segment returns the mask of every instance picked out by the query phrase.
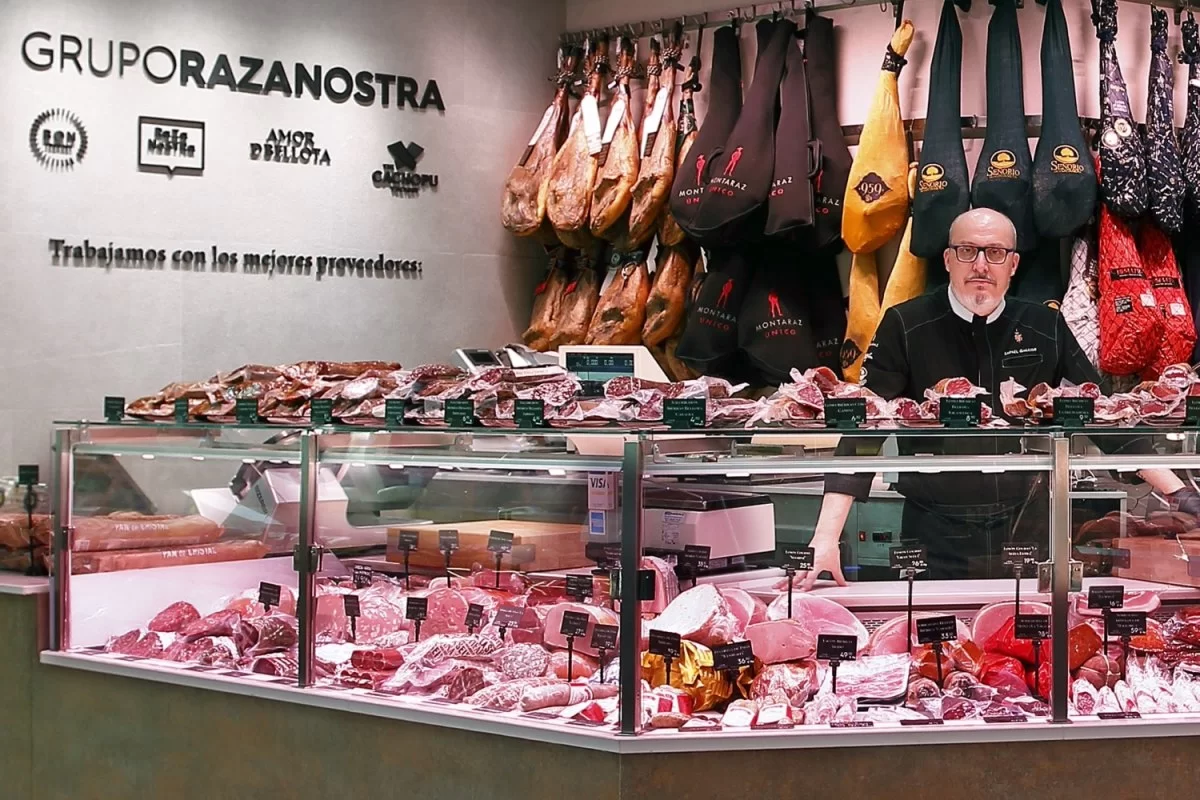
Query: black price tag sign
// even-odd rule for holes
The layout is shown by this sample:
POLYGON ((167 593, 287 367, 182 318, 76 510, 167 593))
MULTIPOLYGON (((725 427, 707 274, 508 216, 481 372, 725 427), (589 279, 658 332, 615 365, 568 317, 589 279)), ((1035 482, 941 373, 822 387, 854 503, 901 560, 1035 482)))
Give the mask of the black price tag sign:
POLYGON ((1189 396, 1186 398, 1185 411, 1185 418, 1184 425, 1189 426, 1200 426, 1200 396, 1189 396))
POLYGON ((39 465, 35 464, 24 464, 18 466, 18 484, 26 486, 35 485, 39 483, 39 465))
POLYGON ((826 427, 835 428, 856 428, 866 423, 867 415, 865 398, 826 398, 824 402, 824 410, 826 427))
POLYGON ((357 617, 361 616, 360 598, 354 594, 343 594, 344 610, 347 617, 357 617))
POLYGON ((414 551, 418 549, 419 537, 419 531, 413 530, 400 530, 397 534, 397 541, 396 546, 399 551, 414 551))
POLYGON ((484 610, 482 604, 469 603, 465 619, 465 625, 470 629, 481 627, 484 610))
POLYGON ((900 722, 901 726, 915 726, 938 725, 944 725, 944 720, 939 718, 923 718, 915 719, 901 719, 900 722))
POLYGON ((560 628, 561 635, 569 637, 581 637, 586 635, 589 622, 591 618, 589 614, 582 612, 565 611, 563 616, 560 628))
POLYGON ((105 420, 111 422, 120 422, 124 418, 125 406, 125 398, 120 396, 105 396, 103 406, 105 420))
POLYGON ((663 418, 665 425, 674 430, 684 430, 704 428, 707 422, 707 400, 703 398, 665 398, 663 405, 663 418))
POLYGON ((681 636, 677 633, 651 629, 649 633, 649 652, 665 658, 678 659, 681 653, 681 636))
POLYGON ((925 547, 900 546, 889 549, 889 563, 892 568, 910 568, 923 569, 927 568, 927 557, 925 547))
POLYGON ((945 427, 970 427, 979 425, 981 414, 981 401, 979 397, 967 398, 944 397, 939 399, 939 420, 945 427))
POLYGON ((754 656, 751 643, 747 641, 739 641, 724 645, 712 647, 713 661, 713 668, 718 671, 735 671, 743 667, 754 666, 754 656))
POLYGON ((258 602, 264 606, 279 607, 281 598, 281 587, 277 584, 264 582, 260 582, 258 597, 258 602))
POLYGON ((514 534, 496 530, 492 530, 489 534, 487 546, 487 550, 492 553, 501 554, 512 553, 514 534))
POLYGON ((617 646, 618 634, 618 627, 614 625, 598 624, 594 628, 592 638, 590 644, 591 648, 598 650, 609 650, 613 649, 617 646))
POLYGON ((385 399, 384 410, 384 423, 386 428, 397 428, 402 427, 405 413, 405 401, 401 399, 392 398, 394 399, 385 399))
POLYGON ((873 727, 874 722, 867 720, 856 720, 852 721, 836 721, 829 723, 830 728, 868 728, 873 727))
POLYGON ((519 627, 525 612, 525 608, 516 606, 506 605, 501 605, 497 608, 493 624, 500 628, 515 628, 519 627))
POLYGON ((1024 714, 1018 713, 1009 713, 987 716, 982 717, 985 723, 999 723, 997 724, 1025 722, 1027 718, 1024 714))
POLYGON ((1071 398, 1059 397, 1053 399, 1054 417, 1055 424, 1070 427, 1080 427, 1094 422, 1094 399, 1089 397, 1077 397, 1071 398))
POLYGON ((1134 719, 1141 719, 1140 713, 1136 711, 1129 711, 1113 712, 1110 711, 1106 712, 1097 712, 1098 719, 1105 720, 1134 719))
POLYGON ((1043 614, 1016 614, 1014 625, 1014 635, 1016 639, 1031 640, 1048 640, 1051 636, 1051 620, 1049 615, 1043 614))
POLYGON ((449 399, 444 402, 444 416, 446 424, 451 427, 473 427, 475 423, 475 412, 473 399, 458 398, 460 399, 449 399))
POLYGON ((179 424, 185 424, 189 421, 190 407, 188 397, 179 398, 174 401, 173 411, 174 421, 179 424))
POLYGON ((457 530, 440 530, 438 535, 439 537, 439 550, 443 552, 456 552, 459 548, 459 535, 457 530))
POLYGON ((537 399, 516 399, 514 405, 514 416, 515 424, 520 428, 540 428, 545 427, 545 404, 543 400, 537 399))
POLYGON ((621 547, 620 543, 610 543, 603 545, 602 555, 598 563, 602 567, 609 567, 619 569, 621 561, 621 547))
POLYGON ((353 582, 356 589, 368 588, 372 585, 374 571, 371 567, 363 565, 355 565, 352 570, 353 582))
POLYGON ((709 567, 709 560, 711 552, 711 547, 702 545, 685 545, 684 550, 680 558, 681 565, 690 567, 693 571, 706 571, 709 567))
POLYGON ((333 412, 334 402, 332 398, 317 398, 310 401, 310 424, 313 426, 330 425, 333 421, 333 412))
POLYGON ((428 597, 415 597, 411 596, 406 599, 405 606, 405 613, 406 619, 417 621, 422 621, 427 618, 428 608, 428 597))
POLYGON ((593 596, 594 587, 593 578, 590 574, 570 574, 566 576, 566 595, 571 598, 580 601, 593 596))
POLYGON ((1004 566, 1014 568, 1019 566, 1023 568, 1030 567, 1036 568, 1039 558, 1039 546, 1035 543, 1020 543, 1018 544, 1006 544, 1002 546, 1003 562, 1004 566))
POLYGON ((799 571, 804 571, 813 570, 815 561, 815 550, 811 547, 803 547, 785 546, 782 548, 783 562, 781 566, 799 571))
POLYGON ((937 642, 947 642, 958 639, 957 618, 951 615, 917 619, 916 624, 918 644, 931 644, 937 642))
POLYGON ((1108 617, 1108 630, 1110 635, 1118 637, 1129 637, 1145 635, 1147 630, 1147 612, 1123 611, 1112 611, 1108 617))
POLYGON ((259 398, 238 398, 235 403, 235 418, 238 424, 248 425, 257 424, 259 421, 259 398))
POLYGON ((1109 609, 1122 608, 1124 604, 1124 587, 1117 585, 1091 586, 1088 595, 1088 609, 1109 609))
POLYGON ((857 659, 858 641, 857 636, 835 635, 817 635, 817 659, 829 661, 852 661, 857 659))

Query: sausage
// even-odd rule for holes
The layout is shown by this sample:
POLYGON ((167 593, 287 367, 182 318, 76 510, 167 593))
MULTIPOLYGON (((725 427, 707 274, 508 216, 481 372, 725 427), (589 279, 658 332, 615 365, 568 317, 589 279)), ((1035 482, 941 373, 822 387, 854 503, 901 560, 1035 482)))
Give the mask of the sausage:
POLYGON ((212 544, 221 538, 223 530, 220 525, 199 515, 179 516, 150 516, 127 512, 123 512, 103 517, 83 517, 74 519, 75 535, 73 550, 78 551, 95 551, 165 547, 175 547, 186 545, 212 544))
POLYGON ((193 546, 162 549, 145 549, 75 553, 72 557, 72 574, 86 574, 182 565, 256 559, 264 557, 268 549, 263 543, 256 541, 233 541, 193 546))
POLYGON ((526 712, 548 707, 573 705, 586 702, 594 698, 591 685, 572 685, 565 682, 546 685, 528 687, 522 693, 519 704, 521 711, 526 712))

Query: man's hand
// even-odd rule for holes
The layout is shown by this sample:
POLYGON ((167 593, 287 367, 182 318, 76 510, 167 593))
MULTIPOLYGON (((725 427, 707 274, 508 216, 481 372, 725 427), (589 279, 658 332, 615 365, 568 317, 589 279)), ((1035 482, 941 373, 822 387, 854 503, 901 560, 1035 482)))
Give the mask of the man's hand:
POLYGON ((829 572, 839 586, 847 585, 841 569, 839 544, 843 528, 853 503, 853 496, 831 492, 823 497, 822 504, 810 546, 814 549, 814 567, 811 571, 797 573, 801 580, 800 587, 802 591, 809 591, 823 572, 829 572))
POLYGON ((814 550, 814 569, 797 574, 803 578, 800 587, 802 591, 810 591, 814 586, 816 581, 823 572, 829 572, 838 586, 846 586, 847 582, 843 575, 840 558, 840 549, 838 539, 819 541, 815 536, 811 545, 814 550))

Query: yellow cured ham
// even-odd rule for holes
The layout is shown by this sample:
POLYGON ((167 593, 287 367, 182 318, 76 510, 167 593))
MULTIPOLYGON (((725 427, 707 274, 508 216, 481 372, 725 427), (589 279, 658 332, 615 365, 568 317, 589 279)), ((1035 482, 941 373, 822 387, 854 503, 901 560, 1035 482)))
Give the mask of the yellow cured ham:
POLYGON ((856 254, 873 252, 893 237, 904 226, 910 201, 906 188, 909 159, 898 94, 898 76, 913 37, 914 27, 907 19, 894 33, 886 55, 874 98, 861 135, 859 147, 851 168, 843 203, 842 237, 849 251, 856 254))
POLYGON ((585 249, 595 244, 589 230, 589 210, 599 168, 599 121, 598 103, 602 82, 602 76, 607 64, 607 40, 600 40, 592 56, 587 90, 573 119, 566 141, 556 155, 551 167, 547 187, 546 211, 547 217, 560 241, 568 246, 577 249, 585 249))
POLYGON ((536 289, 530 325, 523 335, 524 343, 535 350, 544 351, 550 349, 550 342, 559 321, 559 316, 565 287, 570 282, 559 252, 551 257, 551 266, 546 276, 536 289))
MULTIPOLYGON (((901 243, 899 251, 885 287, 879 316, 889 308, 916 297, 924 292, 926 280, 926 260, 916 256, 911 252, 911 245, 913 221, 910 215, 901 243)), ((908 178, 908 190, 910 199, 915 196, 917 164, 913 163, 910 167, 908 178)))
MULTIPOLYGON (((697 137, 699 128, 695 116, 693 96, 695 89, 699 86, 697 77, 700 69, 700 58, 694 55, 689 64, 681 88, 681 99, 676 135, 677 151, 673 162, 676 166, 686 163, 687 155, 697 137)), ((661 245, 676 246, 684 240, 685 234, 676 221, 667 202, 663 207, 658 230, 658 238, 661 245)))
POLYGON ((603 147, 599 156, 598 172, 590 204, 590 230, 593 235, 613 240, 623 237, 628 227, 622 223, 631 203, 633 185, 637 178, 639 165, 636 125, 634 125, 629 81, 636 64, 631 43, 627 40, 622 47, 621 60, 617 70, 618 88, 614 96, 603 147))

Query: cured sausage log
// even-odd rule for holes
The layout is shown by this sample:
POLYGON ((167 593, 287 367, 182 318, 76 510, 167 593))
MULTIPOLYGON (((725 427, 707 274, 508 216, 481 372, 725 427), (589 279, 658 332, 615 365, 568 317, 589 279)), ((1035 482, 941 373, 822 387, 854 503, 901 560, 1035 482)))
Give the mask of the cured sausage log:
POLYGON ((688 289, 691 283, 695 256, 683 247, 659 250, 659 262, 654 275, 653 283, 646 306, 646 319, 642 332, 642 341, 648 346, 660 345, 681 329, 685 316, 688 289))
POLYGON ((539 125, 519 161, 511 171, 505 186, 502 208, 502 223, 506 229, 518 236, 531 236, 541 229, 545 219, 548 183, 550 169, 556 154, 566 139, 569 124, 568 87, 577 67, 578 50, 569 47, 564 54, 562 69, 557 78, 557 90, 539 125))
MULTIPOLYGON (((690 62, 681 85, 681 99, 675 136, 676 148, 672 164, 673 170, 678 165, 683 164, 698 134, 698 126, 695 115, 693 95, 702 88, 698 78, 701 63, 699 56, 693 56, 690 62)), ((669 205, 664 203, 658 234, 659 243, 666 246, 676 246, 684 240, 684 233, 676 221, 669 205)))
POLYGON ((541 351, 548 350, 559 319, 565 289, 569 282, 568 268, 570 251, 560 247, 552 255, 547 273, 535 290, 535 296, 530 325, 523 335, 523 341, 531 348, 541 351))
POLYGON ((592 234, 614 240, 625 233, 626 227, 618 224, 629 208, 632 197, 632 189, 638 173, 637 131, 634 123, 629 83, 636 66, 632 43, 627 39, 622 42, 619 64, 615 74, 618 82, 598 158, 598 174, 590 205, 590 227, 592 234))
POLYGON ((633 200, 630 214, 629 241, 636 247, 649 239, 661 217, 674 176, 677 138, 679 132, 675 126, 672 106, 675 84, 675 74, 681 52, 681 26, 677 25, 675 31, 667 38, 664 53, 664 70, 659 88, 654 101, 642 123, 640 172, 633 189, 633 200))
POLYGON ((638 251, 632 254, 614 254, 616 272, 608 286, 604 290, 593 314, 586 341, 587 345, 636 345, 641 343, 641 335, 646 313, 646 306, 650 290, 650 280, 644 251, 638 251))
POLYGON ((197 515, 182 516, 146 515, 129 512, 123 512, 101 517, 79 517, 74 520, 75 533, 73 551, 131 549, 216 543, 224 530, 217 523, 197 515))
POLYGON ((577 259, 573 276, 564 289, 554 333, 549 342, 549 349, 554 349, 566 345, 579 345, 585 343, 591 321, 599 299, 602 279, 586 255, 581 254, 577 259))
POLYGON ((601 38, 590 57, 588 86, 573 119, 567 139, 554 158, 547 187, 546 214, 559 239, 567 246, 582 249, 594 243, 588 228, 590 203, 598 172, 602 133, 598 105, 603 76, 607 70, 608 40, 601 38))
POLYGON ((247 560, 263 558, 268 552, 267 545, 257 541, 231 541, 203 545, 157 549, 140 549, 77 553, 71 557, 72 574, 86 574, 182 565, 247 560))

